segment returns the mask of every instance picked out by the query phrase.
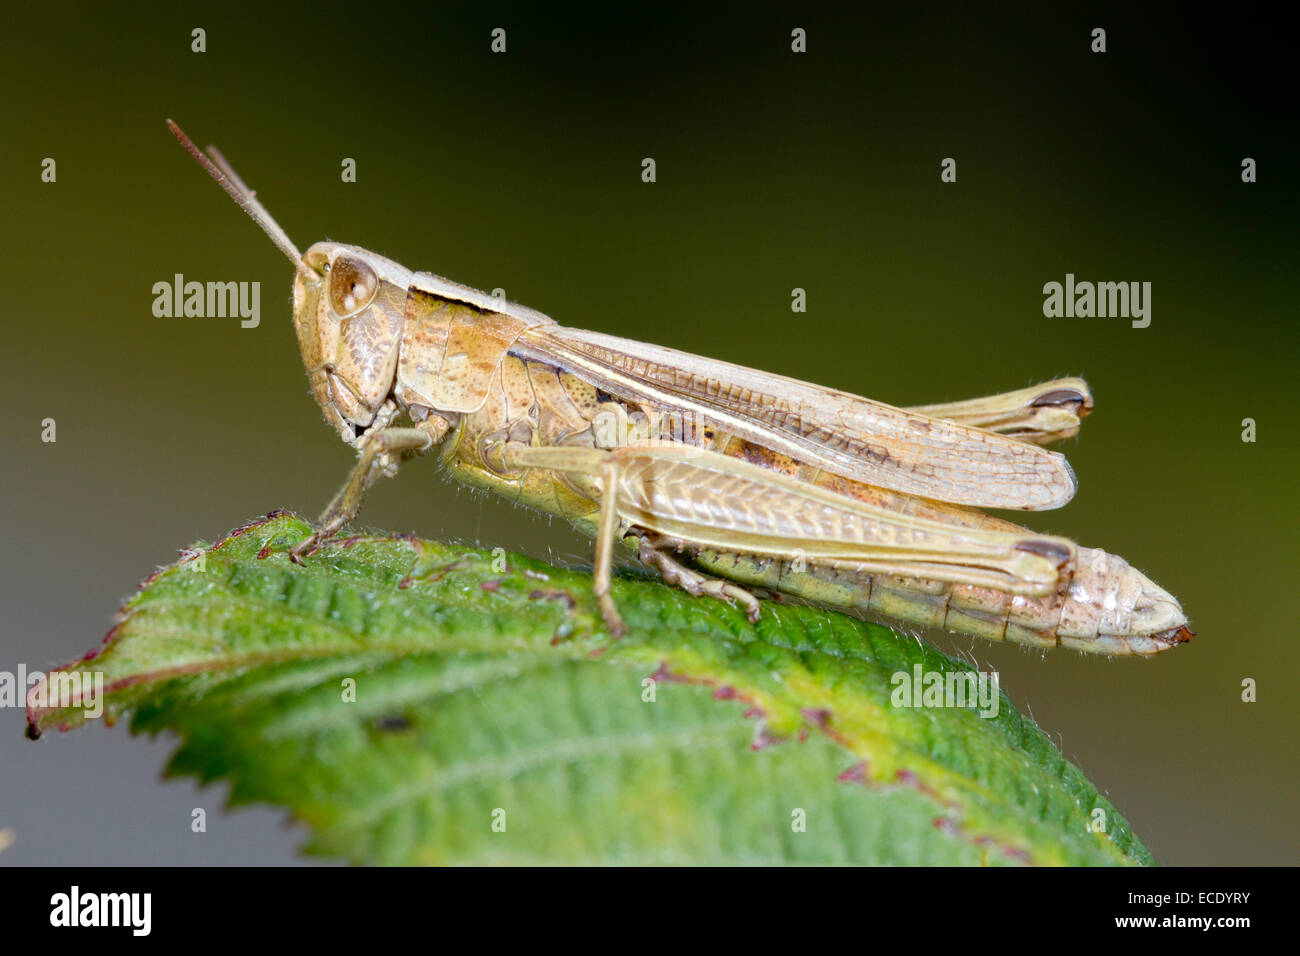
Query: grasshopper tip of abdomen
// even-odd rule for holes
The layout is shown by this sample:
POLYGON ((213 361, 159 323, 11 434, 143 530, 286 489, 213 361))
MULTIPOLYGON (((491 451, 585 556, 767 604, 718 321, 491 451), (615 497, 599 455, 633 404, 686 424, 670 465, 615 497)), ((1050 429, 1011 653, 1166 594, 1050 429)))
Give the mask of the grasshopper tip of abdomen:
POLYGON ((1163 651, 1181 644, 1189 642, 1197 635, 1185 625, 1179 626, 1152 636, 1152 640, 1158 644, 1163 651))

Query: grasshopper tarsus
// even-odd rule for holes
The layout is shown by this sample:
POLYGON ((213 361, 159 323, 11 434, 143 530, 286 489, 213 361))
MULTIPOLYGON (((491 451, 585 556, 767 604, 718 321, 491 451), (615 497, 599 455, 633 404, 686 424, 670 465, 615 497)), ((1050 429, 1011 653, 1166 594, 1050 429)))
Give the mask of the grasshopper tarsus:
POLYGON ((601 594, 597 597, 602 618, 611 637, 617 640, 623 637, 626 632, 626 625, 613 600, 608 594, 601 594))
POLYGON ((315 554, 333 537, 333 532, 325 533, 321 530, 318 530, 290 550, 289 555, 290 561, 300 566, 305 565, 305 559, 315 554))
POLYGON ((664 583, 678 587, 695 597, 708 596, 724 601, 733 607, 739 604, 744 606, 747 618, 751 624, 757 623, 761 615, 761 603, 753 593, 739 585, 706 575, 682 564, 654 544, 648 536, 642 535, 639 540, 638 555, 640 561, 659 573, 664 583))

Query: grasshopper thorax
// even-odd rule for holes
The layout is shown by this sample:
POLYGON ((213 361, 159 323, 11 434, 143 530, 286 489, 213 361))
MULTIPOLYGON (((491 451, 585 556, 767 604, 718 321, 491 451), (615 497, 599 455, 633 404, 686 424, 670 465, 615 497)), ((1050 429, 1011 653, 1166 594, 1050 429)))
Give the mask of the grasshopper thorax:
POLYGON ((403 312, 412 274, 398 263, 358 247, 322 241, 310 247, 303 258, 310 270, 296 273, 293 293, 294 325, 311 388, 327 419, 349 443, 374 422, 377 413, 393 390, 403 326, 403 312))

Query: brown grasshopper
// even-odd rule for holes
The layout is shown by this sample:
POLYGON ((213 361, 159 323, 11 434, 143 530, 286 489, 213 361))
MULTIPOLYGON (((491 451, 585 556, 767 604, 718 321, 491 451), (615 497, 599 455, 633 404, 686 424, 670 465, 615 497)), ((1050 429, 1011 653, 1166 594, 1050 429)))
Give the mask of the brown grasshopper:
POLYGON ((436 449, 455 478, 565 519, 595 538, 594 587, 607 628, 617 637, 625 628, 609 592, 615 545, 620 539, 671 585, 743 605, 752 621, 762 609, 750 587, 787 593, 813 601, 992 639, 1110 654, 1152 655, 1192 638, 1178 601, 1118 556, 1022 528, 976 508, 1037 510, 1061 507, 1077 487, 1066 459, 1040 446, 1075 434, 1093 402, 1085 382, 1073 378, 967 402, 904 409, 800 381, 662 347, 558 325, 544 314, 427 273, 417 273, 363 248, 321 241, 302 254, 215 149, 205 155, 169 120, 177 139, 294 263, 293 320, 312 389, 326 419, 358 454, 357 463, 309 537, 291 552, 298 562, 352 520, 371 481, 396 474, 400 462, 436 449))

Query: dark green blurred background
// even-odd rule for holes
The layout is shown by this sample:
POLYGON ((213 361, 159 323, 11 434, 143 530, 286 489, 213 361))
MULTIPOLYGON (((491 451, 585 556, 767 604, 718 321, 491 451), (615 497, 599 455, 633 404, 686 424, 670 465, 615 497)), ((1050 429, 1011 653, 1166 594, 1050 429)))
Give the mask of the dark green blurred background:
MULTIPOLYGON (((1080 439, 1067 444, 1081 490, 1065 511, 1028 516, 1027 524, 1122 554, 1183 600, 1198 639, 1153 661, 1096 659, 927 636, 1001 672, 1003 687, 1117 805, 1164 864, 1298 862, 1295 556, 1296 158, 1294 88, 1278 25, 1164 22, 1113 13, 854 12, 738 6, 688 13, 663 5, 614 9, 483 5, 228 7, 86 10, 26 4, 7 12, 2 206, 5 539, 1 670, 56 666, 95 645, 138 580, 185 545, 282 506, 314 516, 345 476, 351 456, 311 402, 289 319, 290 265, 174 143, 162 121, 173 116, 201 143, 216 142, 302 248, 323 237, 350 242, 534 306, 567 324, 648 340, 909 405, 964 398, 1074 373, 1088 377, 1098 404, 1080 439), (1082 279, 1152 282, 1152 326, 1138 331, 1121 319, 1044 319, 1041 286, 1070 272, 1082 279), (262 326, 244 331, 235 319, 155 319, 151 286, 179 272, 192 279, 262 282, 262 326), (1091 27, 1107 27, 1109 53, 1089 53, 1091 27), (808 314, 791 316, 791 288, 807 289, 808 314), (939 162, 957 158, 958 183, 940 184, 939 162), (808 30, 808 54, 789 52, 794 26, 808 30), (507 29, 508 53, 490 54, 489 32, 507 29), (1259 183, 1240 182, 1244 156, 1258 160, 1259 183), (1259 681, 1259 702, 1240 702, 1242 679, 1259 681), (340 182, 342 158, 357 159, 358 183, 340 182), (40 182, 42 158, 57 159, 57 184, 40 182), (189 52, 194 26, 207 29, 207 53, 189 52), (658 183, 641 183, 640 161, 656 158, 658 183), (1258 443, 1241 442, 1242 418, 1258 420, 1258 443), (39 441, 44 417, 57 419, 57 444, 39 441)), ((216 815, 223 791, 156 779, 169 745, 98 728, 26 743, 21 709, 0 711, 0 825, 17 831, 4 863, 289 862, 298 836, 269 808, 216 815), (208 834, 189 832, 193 806, 209 808, 208 834)), ((590 547, 566 527, 447 485, 423 462, 371 493, 364 523, 586 563, 590 547)))

